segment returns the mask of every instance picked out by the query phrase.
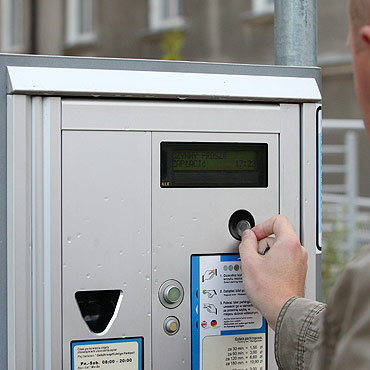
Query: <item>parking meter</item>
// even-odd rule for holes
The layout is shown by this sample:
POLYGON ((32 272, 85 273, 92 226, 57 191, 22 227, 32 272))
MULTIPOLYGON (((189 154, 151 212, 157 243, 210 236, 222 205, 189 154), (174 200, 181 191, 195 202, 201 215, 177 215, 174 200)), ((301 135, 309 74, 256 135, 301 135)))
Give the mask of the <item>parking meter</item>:
POLYGON ((308 251, 309 263, 306 291, 308 297, 316 298, 317 255, 321 231, 319 198, 320 186, 319 144, 320 140, 320 96, 317 69, 227 65, 172 62, 3 56, 1 60, 7 71, 1 87, 6 95, 7 155, 7 291, 0 290, 7 303, 6 335, 8 369, 139 370, 261 370, 277 368, 274 360, 273 335, 261 314, 253 307, 244 291, 238 247, 242 232, 278 213, 287 215, 308 251))

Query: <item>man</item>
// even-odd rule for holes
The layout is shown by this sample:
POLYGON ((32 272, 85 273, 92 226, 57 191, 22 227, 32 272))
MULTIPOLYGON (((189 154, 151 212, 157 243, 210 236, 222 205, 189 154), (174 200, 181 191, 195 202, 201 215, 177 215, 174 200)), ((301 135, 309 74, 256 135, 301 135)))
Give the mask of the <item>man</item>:
MULTIPOLYGON (((275 332, 275 356, 280 369, 309 370, 349 370, 370 369, 370 248, 366 250, 355 260, 349 264, 333 289, 327 305, 303 298, 307 266, 307 253, 300 243, 289 221, 283 216, 276 216, 243 233, 243 238, 239 248, 241 256, 245 290, 253 304, 259 309, 275 332), (269 236, 275 234, 274 239, 269 236)), ((370 0, 350 0, 350 28, 348 42, 353 58, 355 85, 369 139, 370 139, 370 0)))

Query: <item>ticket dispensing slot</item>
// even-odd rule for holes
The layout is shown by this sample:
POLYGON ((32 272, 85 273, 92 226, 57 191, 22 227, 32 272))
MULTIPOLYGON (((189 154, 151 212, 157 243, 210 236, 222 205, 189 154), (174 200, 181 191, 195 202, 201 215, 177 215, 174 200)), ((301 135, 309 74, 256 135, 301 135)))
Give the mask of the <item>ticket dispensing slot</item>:
POLYGON ((77 303, 82 316, 87 325, 92 332, 98 334, 102 333, 107 330, 117 314, 122 300, 122 290, 98 290, 96 291, 80 291, 76 292, 75 297, 77 303))

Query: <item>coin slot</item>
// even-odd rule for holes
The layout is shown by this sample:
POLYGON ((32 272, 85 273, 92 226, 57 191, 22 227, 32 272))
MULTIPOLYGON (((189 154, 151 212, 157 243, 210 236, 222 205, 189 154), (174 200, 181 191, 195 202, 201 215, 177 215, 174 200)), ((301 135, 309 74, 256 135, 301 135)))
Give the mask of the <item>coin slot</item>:
POLYGON ((230 234, 237 240, 241 240, 242 233, 247 229, 252 229, 255 225, 255 221, 253 216, 249 211, 245 210, 236 210, 231 216, 229 220, 229 225, 228 223, 230 234))

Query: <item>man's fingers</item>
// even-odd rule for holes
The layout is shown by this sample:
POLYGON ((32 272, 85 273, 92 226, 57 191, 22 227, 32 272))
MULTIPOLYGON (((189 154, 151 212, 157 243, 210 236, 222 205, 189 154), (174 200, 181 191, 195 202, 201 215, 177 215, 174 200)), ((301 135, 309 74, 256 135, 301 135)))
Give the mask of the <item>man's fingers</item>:
POLYGON ((247 230, 243 232, 242 237, 242 241, 239 245, 239 250, 241 257, 242 261, 245 258, 243 257, 247 258, 252 255, 256 255, 258 252, 258 243, 257 238, 255 234, 252 230, 247 230))
POLYGON ((253 232, 254 232, 258 240, 261 240, 273 234, 275 234, 277 238, 281 235, 291 234, 295 235, 295 231, 294 231, 293 227, 286 217, 282 215, 277 215, 273 217, 258 225, 253 228, 253 232))
POLYGON ((276 239, 274 238, 268 237, 263 239, 258 242, 258 253, 263 255, 268 249, 272 248, 272 247, 276 241, 276 239))

